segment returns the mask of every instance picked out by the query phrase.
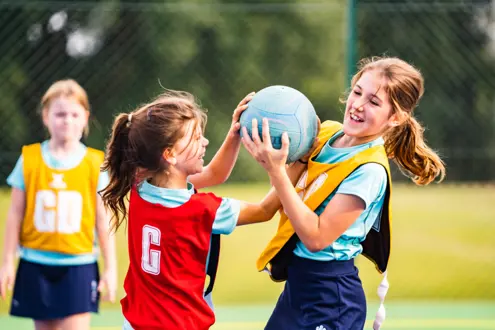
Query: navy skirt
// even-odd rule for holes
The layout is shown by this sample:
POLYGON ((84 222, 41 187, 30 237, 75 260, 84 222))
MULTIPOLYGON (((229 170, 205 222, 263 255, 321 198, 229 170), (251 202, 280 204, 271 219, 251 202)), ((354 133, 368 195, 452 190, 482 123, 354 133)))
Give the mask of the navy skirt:
POLYGON ((288 272, 288 279, 285 284, 284 290, 280 296, 276 306, 264 330, 363 330, 366 318, 366 301, 363 287, 353 260, 345 261, 332 261, 322 262, 293 256, 288 272))
POLYGON ((98 312, 99 302, 99 294, 97 289, 99 281, 99 276, 97 263, 69 266, 50 266, 30 262, 20 259, 15 282, 10 314, 14 316, 30 318, 36 320, 54 320, 77 314, 89 312, 98 312))

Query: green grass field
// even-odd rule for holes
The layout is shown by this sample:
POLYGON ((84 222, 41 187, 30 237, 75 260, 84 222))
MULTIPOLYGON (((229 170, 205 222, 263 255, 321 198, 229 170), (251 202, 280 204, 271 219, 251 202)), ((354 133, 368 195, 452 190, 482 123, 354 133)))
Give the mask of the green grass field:
MULTIPOLYGON (((442 185, 426 187, 403 186, 395 185, 393 199, 393 247, 389 272, 390 289, 387 298, 387 320, 384 329, 495 329, 495 201, 495 187, 475 187, 442 185)), ((282 288, 281 284, 271 283, 266 274, 257 272, 255 266, 256 258, 275 231, 277 219, 268 223, 239 228, 231 235, 223 239, 220 265, 213 299, 217 306, 218 322, 214 329, 233 329, 253 330, 262 328, 282 288)), ((359 259, 358 264, 369 303, 369 320, 373 319, 376 308, 376 289, 381 277, 367 260, 359 259)), ((221 195, 252 201, 258 201, 268 189, 267 184, 250 185, 226 185, 212 190, 221 195)), ((105 303, 99 316, 94 318, 94 329, 119 329, 121 318, 117 305, 105 303)), ((33 328, 30 322, 5 316, 9 304, 5 302, 0 305, 0 329, 13 329, 20 330, 33 328)), ((127 265, 127 254, 124 232, 119 232, 118 239, 120 282, 124 278, 127 265)), ((3 190, 0 194, 0 208, 5 219, 9 202, 8 192, 3 190)), ((4 224, 0 231, 2 240, 4 224)), ((118 296, 124 295, 121 288, 118 296)))

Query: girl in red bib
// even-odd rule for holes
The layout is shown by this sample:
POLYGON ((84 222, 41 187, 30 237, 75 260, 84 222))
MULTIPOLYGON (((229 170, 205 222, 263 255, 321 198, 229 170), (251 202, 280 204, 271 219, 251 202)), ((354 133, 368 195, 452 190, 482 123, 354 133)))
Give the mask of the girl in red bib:
MULTIPOLYGON (((110 184, 103 192, 103 201, 113 211, 116 229, 127 219, 128 243, 130 262, 124 285, 126 295, 121 302, 125 320, 124 329, 148 330, 159 329, 186 329, 207 330, 215 321, 210 297, 218 261, 219 235, 231 233, 236 225, 266 221, 272 218, 281 205, 273 189, 259 204, 251 204, 227 198, 218 197, 211 193, 198 193, 197 189, 222 183, 229 177, 240 149, 239 118, 253 94, 243 99, 234 112, 232 125, 223 144, 207 167, 202 166, 208 141, 202 134, 207 117, 190 94, 182 92, 167 92, 151 102, 128 114, 120 114, 115 121, 111 138, 108 144, 104 169, 110 173, 110 184), (207 273, 210 278, 208 289, 204 290, 207 273), (130 191, 129 205, 125 200, 130 191)), ((295 181, 302 171, 296 167, 288 169, 288 174, 295 181)))

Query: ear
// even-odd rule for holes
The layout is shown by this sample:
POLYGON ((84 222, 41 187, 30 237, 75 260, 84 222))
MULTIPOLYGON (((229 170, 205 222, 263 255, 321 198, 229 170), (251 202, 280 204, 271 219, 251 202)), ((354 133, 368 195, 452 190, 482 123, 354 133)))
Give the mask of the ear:
POLYGON ((175 155, 172 149, 166 149, 163 153, 162 155, 166 162, 167 162, 171 165, 176 165, 177 163, 177 158, 176 160, 175 155))
POLYGON ((397 114, 394 114, 388 119, 388 123, 389 127, 396 127, 400 125, 401 123, 399 119, 397 114))
POLYGON ((48 127, 48 113, 49 109, 47 107, 43 107, 41 110, 41 114, 43 123, 45 126, 46 127, 48 127))

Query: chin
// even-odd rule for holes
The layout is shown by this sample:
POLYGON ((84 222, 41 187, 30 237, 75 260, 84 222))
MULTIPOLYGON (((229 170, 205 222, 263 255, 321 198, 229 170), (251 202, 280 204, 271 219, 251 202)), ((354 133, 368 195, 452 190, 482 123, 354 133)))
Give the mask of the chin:
POLYGON ((356 129, 352 127, 351 127, 345 123, 344 123, 343 127, 343 131, 345 135, 353 137, 359 137, 361 131, 360 129, 356 129))

